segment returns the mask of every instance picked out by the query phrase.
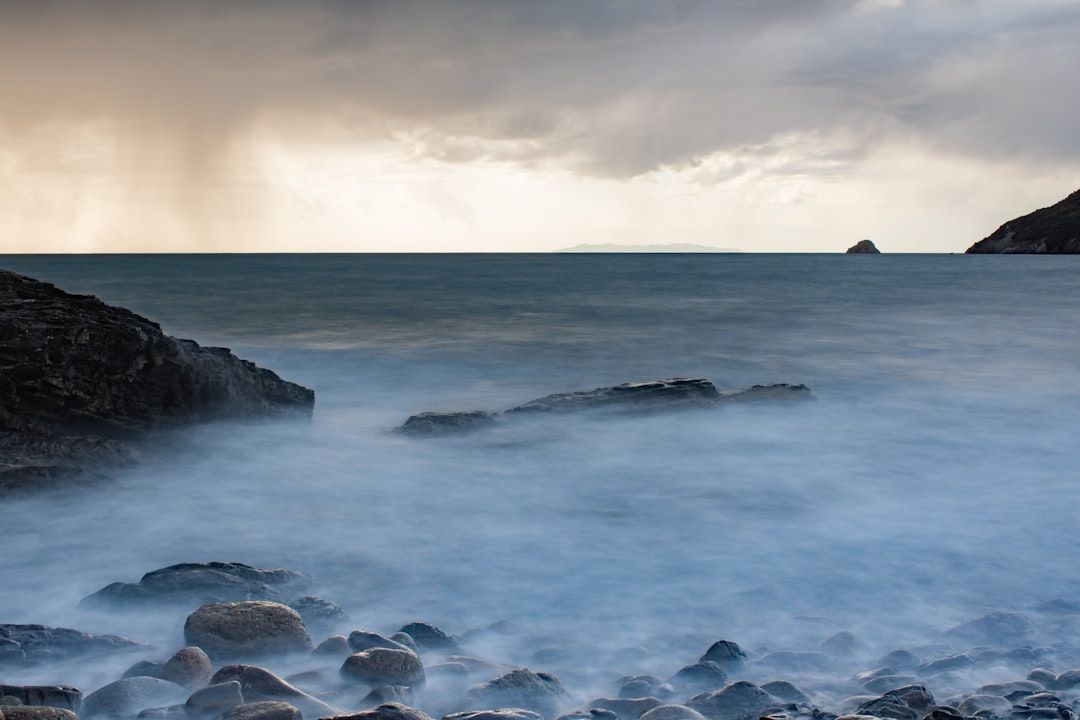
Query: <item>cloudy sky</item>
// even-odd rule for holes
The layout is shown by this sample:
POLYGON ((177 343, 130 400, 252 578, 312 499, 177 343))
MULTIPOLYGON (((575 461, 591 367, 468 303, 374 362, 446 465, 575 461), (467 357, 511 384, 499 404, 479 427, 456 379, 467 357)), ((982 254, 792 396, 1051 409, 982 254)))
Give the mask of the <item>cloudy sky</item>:
POLYGON ((1055 202, 1080 187, 1080 0, 88 0, 0 0, 0 250, 9 252, 196 251, 543 251, 584 243, 658 244, 689 243, 759 252, 835 252, 868 237, 886 252, 960 252, 1010 218, 1055 202))

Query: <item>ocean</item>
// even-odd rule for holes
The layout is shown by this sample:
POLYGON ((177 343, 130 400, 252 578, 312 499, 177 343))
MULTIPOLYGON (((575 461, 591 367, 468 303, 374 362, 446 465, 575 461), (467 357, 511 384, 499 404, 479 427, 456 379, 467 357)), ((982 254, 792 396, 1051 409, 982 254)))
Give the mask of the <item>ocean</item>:
MULTIPOLYGON (((314 577, 319 595, 342 606, 352 617, 345 628, 389 633, 413 619, 428 621, 456 636, 503 621, 521 630, 493 652, 506 662, 543 669, 546 648, 563 647, 562 662, 612 671, 625 648, 644 647, 669 673, 696 659, 712 640, 728 638, 753 651, 812 649, 838 630, 854 630, 870 654, 934 643, 952 626, 991 611, 1037 613, 1041 602, 1078 597, 1080 442, 1080 258, 1059 256, 658 254, 442 255, 174 255, 0 256, 0 266, 147 315, 172 335, 224 347, 317 392, 312 420, 211 424, 167 435, 136 467, 119 469, 108 483, 3 500, 0 622, 48 624, 122 634, 172 651, 182 646, 183 617, 79 609, 79 599, 114 581, 136 582, 144 572, 178 562, 222 560, 305 571, 314 577), (419 440, 390 432, 412 414, 429 410, 501 410, 547 394, 670 377, 706 377, 722 389, 775 382, 806 383, 816 399, 626 417, 558 416, 461 436, 419 440)), ((7 682, 51 680, 13 672, 7 682)))

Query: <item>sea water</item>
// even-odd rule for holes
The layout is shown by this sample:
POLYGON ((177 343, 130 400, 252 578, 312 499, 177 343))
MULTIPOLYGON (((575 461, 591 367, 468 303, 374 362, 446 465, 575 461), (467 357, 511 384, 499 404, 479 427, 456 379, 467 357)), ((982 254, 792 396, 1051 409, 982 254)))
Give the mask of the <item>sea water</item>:
POLYGON ((107 483, 2 501, 0 622, 49 624, 123 634, 161 647, 163 658, 182 645, 183 616, 90 612, 77 601, 113 581, 135 582, 147 571, 178 562, 225 560, 308 572, 319 595, 342 606, 351 618, 342 628, 390 633, 408 621, 427 620, 456 636, 504 620, 521 629, 517 639, 491 651, 508 663, 535 666, 547 646, 582 650, 571 661, 603 665, 623 648, 643 645, 668 674, 695 659, 713 639, 728 638, 750 649, 808 649, 839 630, 854 630, 872 653, 929 642, 952 626, 992 610, 1028 612, 1040 602, 1077 596, 1080 423, 1080 258, 1043 256, 633 255, 239 255, 3 256, 0 266, 133 310, 160 323, 167 333, 226 348, 317 392, 312 420, 210 424, 160 438, 137 466, 116 470, 107 483), (722 389, 774 382, 806 383, 816 399, 630 417, 560 415, 460 436, 421 440, 390 432, 411 414, 429 410, 502 410, 546 394, 669 377, 707 377, 722 389))

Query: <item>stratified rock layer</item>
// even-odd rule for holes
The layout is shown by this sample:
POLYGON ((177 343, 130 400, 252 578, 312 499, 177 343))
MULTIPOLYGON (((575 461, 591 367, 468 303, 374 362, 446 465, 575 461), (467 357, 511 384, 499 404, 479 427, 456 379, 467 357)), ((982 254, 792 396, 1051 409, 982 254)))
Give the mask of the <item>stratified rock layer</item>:
POLYGON ((1080 189, 1059 202, 1006 222, 989 236, 968 248, 966 254, 1080 254, 1080 189))
POLYGON ((292 411, 310 414, 314 404, 314 393, 234 355, 226 348, 205 347, 166 335, 157 324, 125 309, 111 306, 92 296, 69 294, 49 284, 0 269, 0 487, 94 465, 131 459, 132 453, 126 441, 149 429, 214 419, 253 417, 292 411))

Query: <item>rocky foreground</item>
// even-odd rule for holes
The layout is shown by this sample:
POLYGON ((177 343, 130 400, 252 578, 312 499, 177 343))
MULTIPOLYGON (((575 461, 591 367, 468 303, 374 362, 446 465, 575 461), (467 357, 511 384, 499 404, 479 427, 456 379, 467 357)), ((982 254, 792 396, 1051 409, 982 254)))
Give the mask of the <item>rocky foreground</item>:
POLYGON ((95 297, 69 294, 49 284, 0 269, 0 489, 30 485, 100 466, 129 461, 136 455, 139 438, 150 430, 206 420, 259 417, 287 412, 312 413, 314 392, 233 355, 227 348, 208 347, 166 335, 158 324, 125 309, 109 306, 95 297))
POLYGON ((359 720, 679 720, 940 720, 1075 720, 1080 696, 1078 653, 1071 641, 1080 607, 1067 601, 1046 602, 1028 614, 996 611, 952 628, 930 643, 874 654, 864 638, 842 630, 812 647, 753 652, 728 639, 716 639, 672 664, 640 647, 588 654, 589 638, 572 639, 579 652, 557 647, 534 648, 525 666, 510 656, 529 655, 527 633, 501 623, 455 637, 426 622, 413 622, 386 634, 359 628, 333 603, 301 592, 311 585, 308 576, 288 570, 263 570, 239 563, 190 563, 154 570, 137 583, 114 583, 82 601, 102 612, 166 612, 183 619, 184 647, 153 648, 130 639, 35 625, 0 625, 0 720, 74 720, 78 717, 126 720, 293 720, 323 718, 359 720), (89 666, 129 667, 105 683, 83 688, 54 680, 74 662, 89 666), (3 674, 54 679, 46 684, 4 684, 3 674))

